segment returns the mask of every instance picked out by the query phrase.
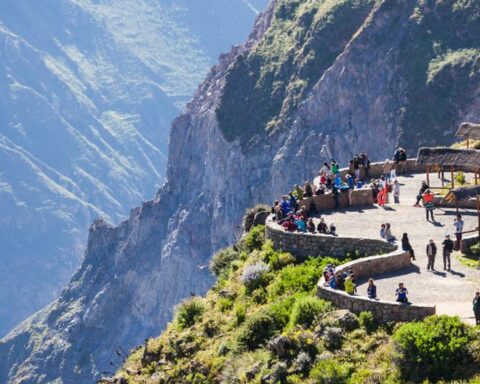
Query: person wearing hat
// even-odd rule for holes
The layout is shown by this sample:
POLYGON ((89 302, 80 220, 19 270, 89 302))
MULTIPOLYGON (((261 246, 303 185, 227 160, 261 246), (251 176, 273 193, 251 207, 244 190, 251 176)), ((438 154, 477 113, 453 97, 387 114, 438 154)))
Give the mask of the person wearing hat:
POLYGON ((451 263, 451 253, 453 252, 454 244, 452 240, 450 239, 450 235, 446 233, 445 238, 445 239, 442 244, 443 246, 443 254, 444 270, 446 270, 450 271, 451 263))
POLYGON ((476 325, 480 325, 480 292, 476 292, 475 298, 473 300, 473 309, 475 317, 476 323, 476 325))
POLYGON ((428 244, 426 248, 427 257, 428 257, 427 271, 430 270, 435 271, 434 267, 436 252, 437 252, 437 248, 433 240, 434 239, 430 239, 428 244))

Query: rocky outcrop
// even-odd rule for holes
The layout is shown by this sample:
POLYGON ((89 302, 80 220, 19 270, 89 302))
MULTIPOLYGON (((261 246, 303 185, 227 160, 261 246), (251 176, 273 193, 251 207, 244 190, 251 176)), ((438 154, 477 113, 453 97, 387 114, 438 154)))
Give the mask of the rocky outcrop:
MULTIPOLYGON (((288 0, 276 0, 259 18, 249 41, 221 57, 218 65, 214 67, 183 114, 174 123, 171 132, 166 183, 153 200, 132 211, 129 220, 114 228, 98 221, 92 226, 85 261, 56 302, 21 325, 0 343, 1 366, 0 381, 9 380, 13 383, 36 383, 54 381, 68 383, 87 383, 120 365, 122 353, 116 354, 118 347, 127 350, 141 343, 145 338, 158 334, 170 319, 172 307, 184 297, 205 292, 213 280, 205 266, 214 251, 232 242, 239 227, 244 210, 258 203, 268 203, 296 183, 313 177, 321 161, 333 157, 344 163, 356 152, 366 149, 374 160, 388 157, 396 144, 403 143, 402 121, 409 114, 410 69, 399 55, 406 41, 424 38, 414 16, 425 12, 426 17, 449 17, 443 14, 426 13, 427 2, 385 0, 372 5, 370 10, 327 69, 321 73, 291 116, 290 124, 267 130, 262 127, 248 139, 248 149, 240 139, 226 141, 217 119, 217 110, 225 102, 223 90, 232 65, 256 50, 260 41, 269 41, 274 33, 288 0)), ((455 110, 454 122, 460 122, 465 115, 475 116, 474 100, 455 110)), ((324 8, 318 18, 332 16, 324 8)), ((431 138, 435 143, 445 139, 438 135, 431 138)), ((424 126, 416 126, 418 132, 425 132, 424 126)), ((408 148, 415 149, 415 143, 411 140, 408 148)), ((455 87, 455 76, 450 86, 455 87)))

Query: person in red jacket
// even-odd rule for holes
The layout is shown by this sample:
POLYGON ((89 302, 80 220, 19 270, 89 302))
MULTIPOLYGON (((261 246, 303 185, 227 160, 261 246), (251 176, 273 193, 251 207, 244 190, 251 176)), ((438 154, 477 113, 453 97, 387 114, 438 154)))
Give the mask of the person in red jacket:
POLYGON ((435 222, 433 214, 434 205, 433 200, 434 196, 428 188, 425 193, 422 195, 425 209, 426 209, 426 220, 429 221, 429 214, 430 212, 431 220, 435 222))

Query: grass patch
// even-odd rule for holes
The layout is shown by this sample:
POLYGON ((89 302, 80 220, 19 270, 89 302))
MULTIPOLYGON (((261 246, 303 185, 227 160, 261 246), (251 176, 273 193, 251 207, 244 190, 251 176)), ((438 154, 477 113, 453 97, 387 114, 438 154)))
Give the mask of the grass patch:
POLYGON ((456 253, 455 256, 458 261, 463 265, 467 267, 476 269, 480 269, 479 257, 475 255, 467 255, 459 253, 456 253))

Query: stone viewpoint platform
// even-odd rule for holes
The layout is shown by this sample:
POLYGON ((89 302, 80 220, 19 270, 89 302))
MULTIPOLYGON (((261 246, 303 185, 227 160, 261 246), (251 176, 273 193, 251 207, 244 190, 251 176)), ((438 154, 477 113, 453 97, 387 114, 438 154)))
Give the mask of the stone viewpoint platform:
MULTIPOLYGON (((454 229, 453 222, 456 212, 454 207, 438 207, 434 210, 435 222, 427 222, 424 207, 413 207, 421 182, 425 177, 424 173, 399 175, 398 179, 401 185, 400 204, 393 204, 393 200, 385 208, 372 205, 343 208, 337 211, 329 209, 319 211, 314 221, 318 222, 320 214, 328 224, 334 222, 337 228, 338 237, 314 234, 286 233, 276 224, 267 220, 266 237, 271 239, 277 247, 289 251, 303 257, 307 255, 330 255, 341 257, 341 253, 356 249, 367 255, 383 255, 359 259, 337 268, 342 269, 351 264, 357 276, 358 295, 352 296, 348 295, 341 291, 322 287, 322 281, 319 282, 319 295, 334 302, 337 306, 350 309, 355 312, 370 310, 381 320, 409 320, 420 319, 432 313, 457 315, 465 321, 473 322, 472 302, 475 292, 480 289, 480 270, 467 267, 461 264, 454 253, 451 258, 452 263, 450 271, 443 271, 441 244, 447 232, 454 238, 454 229), (379 237, 380 225, 387 222, 391 224, 393 234, 399 241, 404 232, 408 233, 411 244, 416 254, 416 260, 412 262, 400 251, 394 251, 389 244, 379 237), (426 244, 431 237, 436 242, 438 249, 435 265, 436 272, 427 272, 426 244), (400 282, 404 283, 409 292, 409 300, 413 304, 406 309, 395 303, 395 290, 400 282), (377 286, 378 301, 366 299, 367 279, 373 277, 377 286), (343 252, 333 251, 338 245, 343 252)), ((464 231, 475 229, 478 222, 476 210, 461 208, 460 212, 465 222, 464 231)), ((430 176, 431 186, 440 186, 441 183, 434 174, 430 176)), ((416 167, 412 172, 420 172, 416 167)))

